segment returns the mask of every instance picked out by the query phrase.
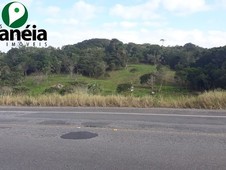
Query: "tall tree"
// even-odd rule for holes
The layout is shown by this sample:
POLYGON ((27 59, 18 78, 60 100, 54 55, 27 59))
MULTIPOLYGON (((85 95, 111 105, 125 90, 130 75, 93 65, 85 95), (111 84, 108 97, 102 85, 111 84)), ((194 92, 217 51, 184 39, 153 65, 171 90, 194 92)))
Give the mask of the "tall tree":
POLYGON ((109 47, 108 45, 105 49, 106 56, 105 57, 105 61, 108 65, 108 70, 113 70, 123 68, 127 66, 128 59, 127 54, 125 47, 122 42, 116 39, 112 39, 110 42, 109 47))

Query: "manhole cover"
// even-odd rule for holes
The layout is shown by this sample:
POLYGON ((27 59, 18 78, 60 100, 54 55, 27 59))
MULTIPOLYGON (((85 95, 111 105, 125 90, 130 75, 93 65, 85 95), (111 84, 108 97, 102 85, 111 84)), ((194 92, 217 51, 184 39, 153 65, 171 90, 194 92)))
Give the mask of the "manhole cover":
POLYGON ((83 131, 79 132, 72 132, 65 134, 60 137, 63 139, 72 139, 76 140, 83 139, 90 139, 98 136, 98 134, 96 133, 94 133, 83 131))

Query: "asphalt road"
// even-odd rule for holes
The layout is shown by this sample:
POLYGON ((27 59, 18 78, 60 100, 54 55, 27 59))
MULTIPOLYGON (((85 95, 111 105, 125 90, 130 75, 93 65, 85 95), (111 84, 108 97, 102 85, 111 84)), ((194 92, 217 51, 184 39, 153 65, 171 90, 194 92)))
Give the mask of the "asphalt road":
POLYGON ((15 107, 0 107, 0 170, 151 170, 165 169, 168 170, 222 170, 226 169, 226 111, 202 110, 160 109, 143 109, 121 108, 37 108, 15 107))

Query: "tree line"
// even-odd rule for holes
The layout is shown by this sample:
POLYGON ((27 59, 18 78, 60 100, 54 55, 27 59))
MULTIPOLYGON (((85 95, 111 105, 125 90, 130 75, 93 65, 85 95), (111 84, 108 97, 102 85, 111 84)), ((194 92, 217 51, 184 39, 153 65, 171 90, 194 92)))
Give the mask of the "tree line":
POLYGON ((56 48, 52 47, 44 48, 27 47, 13 48, 6 53, 0 52, 0 77, 1 85, 15 85, 20 83, 23 79, 23 78, 32 74, 71 74, 82 74, 82 75, 96 78, 108 76, 108 71, 122 69, 126 68, 128 64, 134 64, 139 63, 160 66, 167 66, 176 72, 175 78, 178 84, 187 88, 198 91, 209 90, 219 88, 226 89, 226 46, 209 49, 202 48, 190 43, 188 43, 183 46, 166 47, 157 45, 128 43, 126 44, 116 39, 109 40, 107 39, 91 39, 72 45, 67 45, 60 48, 56 48))

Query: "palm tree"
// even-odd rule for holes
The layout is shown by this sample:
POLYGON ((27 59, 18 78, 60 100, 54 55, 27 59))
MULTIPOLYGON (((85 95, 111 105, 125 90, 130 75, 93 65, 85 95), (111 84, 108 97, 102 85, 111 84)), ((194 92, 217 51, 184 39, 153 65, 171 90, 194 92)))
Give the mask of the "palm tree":
POLYGON ((160 39, 161 43, 162 41, 162 47, 164 45, 165 39, 160 39))

